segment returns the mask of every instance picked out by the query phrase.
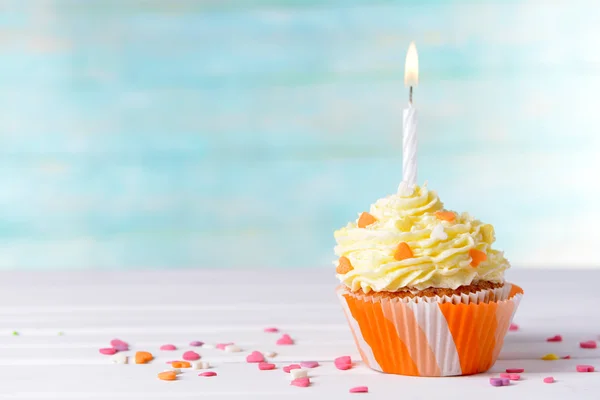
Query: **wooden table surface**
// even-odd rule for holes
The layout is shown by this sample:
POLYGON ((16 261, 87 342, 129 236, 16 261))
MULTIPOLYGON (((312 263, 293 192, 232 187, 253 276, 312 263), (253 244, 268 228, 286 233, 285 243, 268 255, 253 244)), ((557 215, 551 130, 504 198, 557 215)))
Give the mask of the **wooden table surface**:
POLYGON ((580 349, 579 341, 600 339, 600 293, 597 288, 600 271, 555 271, 512 269, 508 279, 521 285, 526 293, 515 320, 521 329, 509 333, 499 360, 488 374, 455 378, 416 378, 381 374, 370 370, 361 363, 333 291, 336 281, 329 270, 203 270, 112 272, 0 272, 0 399, 148 399, 211 398, 225 399, 298 398, 309 395, 312 399, 374 398, 433 399, 497 398, 600 399, 600 373, 576 373, 576 364, 590 364, 600 370, 600 349, 580 349), (245 352, 229 353, 214 349, 195 348, 219 375, 210 378, 196 376, 200 371, 185 370, 175 382, 159 381, 156 374, 168 368, 166 361, 180 358, 193 339, 209 343, 236 342, 245 352), (130 343, 132 356, 137 350, 147 350, 157 358, 148 365, 116 365, 97 351, 115 337, 130 343), (303 360, 317 360, 321 366, 309 371, 313 386, 306 388, 293 387, 280 367, 303 360), (246 354, 253 350, 278 352, 272 360, 278 367, 275 371, 259 371, 256 365, 245 363, 246 354), (508 387, 491 387, 487 379, 511 367, 525 368, 522 379, 508 387), (266 326, 274 326, 295 338, 295 346, 278 346, 274 343, 280 334, 262 332, 266 326), (331 360, 342 355, 350 355, 358 362, 348 371, 336 370, 331 360), (544 361, 539 358, 548 353, 571 356, 570 360, 544 361), (369 386, 369 394, 348 394, 349 388, 361 385, 369 386), (560 343, 549 343, 544 339, 559 333, 565 339, 560 343), (179 349, 173 352, 160 351, 159 346, 174 343, 179 349), (542 378, 553 375, 557 383, 544 385, 542 378))

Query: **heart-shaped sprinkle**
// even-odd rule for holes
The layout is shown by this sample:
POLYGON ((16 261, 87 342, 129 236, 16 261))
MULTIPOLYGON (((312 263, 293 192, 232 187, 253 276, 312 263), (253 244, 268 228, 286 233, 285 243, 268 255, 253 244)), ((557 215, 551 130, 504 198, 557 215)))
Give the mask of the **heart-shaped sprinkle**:
POLYGON ((264 353, 265 358, 266 357, 270 357, 269 358, 277 356, 277 353, 272 351, 268 351, 264 353))
POLYGON ((511 323, 509 327, 509 331, 515 331, 519 330, 519 326, 517 324, 511 323))
POLYGON ((175 345, 171 344, 164 344, 166 345, 162 345, 160 348, 161 351, 173 351, 177 349, 175 345))
POLYGON ((356 386, 358 387, 354 387, 349 390, 350 393, 368 393, 368 387, 366 386, 356 386))
POLYGON ((505 370, 508 373, 523 373, 525 370, 522 368, 509 368, 505 370))
POLYGON ((215 346, 217 349, 224 350, 227 346, 235 344, 232 342, 228 342, 230 343, 219 343, 215 346))
POLYGON ((349 356, 341 356, 334 359, 334 361, 335 364, 341 363, 342 364, 347 364, 352 363, 351 357, 349 356))
POLYGON ((373 215, 372 215, 366 212, 362 212, 360 216, 357 223, 358 228, 365 228, 370 225, 378 221, 377 220, 373 215))
POLYGON ((217 373, 212 371, 206 371, 208 372, 203 372, 199 374, 198 375, 198 376, 209 377, 217 376, 217 373))
POLYGON ((352 266, 350 261, 347 257, 343 256, 339 258, 338 265, 336 268, 336 273, 341 274, 345 274, 353 270, 353 266, 352 266))
POLYGON ((454 221, 456 217, 456 215, 454 212, 448 211, 436 211, 434 214, 438 219, 450 222, 454 221))
POLYGON ((174 368, 191 368, 191 363, 186 361, 173 361, 172 363, 171 361, 171 366, 174 368))
POLYGON ((551 337, 550 337, 545 340, 548 342, 562 342, 563 339, 561 335, 556 335, 551 337))
POLYGON ((146 364, 153 360, 154 360, 154 356, 146 351, 138 351, 135 355, 135 363, 138 364, 146 364))
POLYGON ((586 349, 596 349, 597 347, 597 343, 594 341, 593 340, 589 340, 589 341, 580 342, 580 347, 586 349))
POLYGON ((128 356, 122 353, 117 353, 112 356, 111 357, 111 362, 115 364, 127 364, 128 362, 128 356))
POLYGON ((200 359, 201 357, 199 354, 193 351, 187 351, 183 353, 182 358, 185 360, 190 361, 194 361, 200 359))
POLYGON ((253 351, 253 352, 246 356, 246 361, 249 363, 257 363, 264 362, 264 358, 263 354, 257 351, 253 351))
POLYGON ((99 351, 101 354, 108 355, 113 355, 118 352, 117 351, 115 348, 103 348, 99 349, 99 351))
POLYGON ((320 364, 316 361, 304 361, 300 363, 301 367, 308 368, 314 368, 319 366, 320 364))
POLYGON ((300 369, 301 367, 300 365, 296 364, 290 364, 292 365, 285 366, 283 367, 283 371, 286 373, 290 373, 291 370, 296 369, 300 369))
POLYGON ((198 370, 199 369, 207 369, 211 366, 210 365, 208 362, 204 361, 195 361, 191 363, 192 367, 192 369, 198 370))
POLYGON ((449 237, 448 236, 444 229, 443 225, 439 224, 432 229, 430 236, 431 239, 434 239, 442 241, 447 239, 449 237))
POLYGON ((471 258, 471 264, 470 262, 471 267, 476 267, 482 262, 486 261, 487 259, 487 254, 484 252, 474 248, 469 250, 469 254, 471 258))
POLYGON ((397 247, 394 254, 394 259, 398 260, 399 261, 411 258, 414 256, 412 251, 411 249, 406 242, 400 242, 397 247))
POLYGON ((299 387, 308 387, 310 384, 310 379, 307 377, 301 377, 303 378, 298 378, 291 381, 291 385, 299 387))
POLYGON ((171 381, 172 381, 176 380, 177 376, 177 374, 173 371, 166 371, 158 374, 158 378, 162 380, 171 381))
POLYGON ((560 358, 559 356, 553 353, 549 353, 540 358, 543 360, 559 360, 560 358))
POLYGON ((114 339, 110 341, 111 348, 112 347, 119 351, 127 351, 129 350, 129 346, 128 343, 118 339, 114 339))
POLYGON ((307 377, 308 373, 308 371, 304 369, 294 369, 290 370, 290 375, 292 379, 296 379, 300 378, 307 377))
POLYGON ((577 365, 576 367, 576 371, 579 372, 594 372, 594 367, 590 365, 577 365))
POLYGON ((347 364, 339 363, 334 366, 339 370, 347 370, 353 367, 351 363, 347 364))
POLYGON ((285 334, 281 336, 276 342, 277 345, 293 345, 294 343, 293 339, 287 334, 285 334))
POLYGON ((554 383, 555 381, 553 377, 545 377, 543 380, 544 383, 554 383))
POLYGON ((224 351, 227 352, 241 352, 242 350, 240 347, 234 344, 230 344, 230 345, 225 346, 224 351))
POLYGON ((271 370, 275 369, 275 364, 263 362, 262 362, 258 364, 259 371, 260 370, 271 370))
POLYGON ((195 347, 199 347, 203 345, 205 343, 201 341, 193 341, 189 343, 190 346, 195 347))
POLYGON ((264 328, 264 332, 269 333, 275 333, 279 332, 279 329, 275 327, 266 327, 268 328, 264 328))

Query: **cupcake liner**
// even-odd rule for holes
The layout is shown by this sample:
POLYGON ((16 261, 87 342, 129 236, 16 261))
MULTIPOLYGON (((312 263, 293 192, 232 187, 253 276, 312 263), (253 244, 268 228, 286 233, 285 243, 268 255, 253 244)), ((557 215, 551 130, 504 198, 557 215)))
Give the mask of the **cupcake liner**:
POLYGON ((486 371, 494 364, 502 347, 505 336, 523 294, 521 287, 507 283, 501 290, 484 291, 468 295, 426 299, 418 297, 411 299, 389 298, 353 293, 340 286, 337 291, 362 359, 372 369, 386 373, 415 376, 449 376, 474 374, 486 371))

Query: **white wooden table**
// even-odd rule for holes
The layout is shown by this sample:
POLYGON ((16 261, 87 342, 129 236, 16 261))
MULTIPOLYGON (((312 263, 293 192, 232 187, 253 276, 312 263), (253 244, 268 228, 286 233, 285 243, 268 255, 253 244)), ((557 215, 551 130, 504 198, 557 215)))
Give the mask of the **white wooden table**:
POLYGON ((576 373, 576 364, 590 364, 600 370, 600 349, 580 349, 579 341, 600 339, 600 294, 598 288, 600 271, 561 271, 519 270, 513 268, 508 279, 521 285, 526 293, 515 320, 521 330, 509 334, 499 360, 488 374, 455 378, 416 378, 381 374, 368 369, 361 363, 333 291, 336 282, 330 270, 283 270, 243 271, 219 270, 124 272, 0 272, 0 398, 35 399, 165 399, 191 398, 257 399, 264 398, 284 399, 308 396, 313 399, 373 398, 432 399, 499 398, 600 399, 600 373, 576 373), (259 371, 256 364, 245 363, 247 352, 229 353, 214 349, 193 348, 212 364, 218 376, 210 378, 196 376, 200 371, 185 370, 176 382, 159 381, 156 374, 168 368, 166 361, 180 358, 193 339, 211 343, 234 342, 246 350, 276 351, 277 370, 259 371), (147 350, 157 358, 148 365, 115 365, 97 351, 115 337, 130 343, 132 356, 136 350, 147 350), (280 370, 282 366, 303 360, 317 360, 322 365, 310 371, 312 386, 305 388, 289 386, 289 375, 280 370), (522 379, 508 387, 491 387, 488 378, 513 367, 525 368, 522 379), (262 332, 266 326, 274 326, 296 339, 294 346, 275 346, 279 334, 262 332), (331 362, 340 355, 350 355, 358 363, 351 370, 339 371, 331 362), (548 353, 571 356, 570 360, 544 361, 539 358, 548 353), (369 394, 348 394, 349 388, 362 385, 369 386, 369 394), (171 342, 180 348, 174 352, 159 351, 159 346, 171 342), (544 338, 560 333, 565 340, 560 343, 547 343, 544 338), (553 375, 557 383, 544 385, 542 378, 553 375))

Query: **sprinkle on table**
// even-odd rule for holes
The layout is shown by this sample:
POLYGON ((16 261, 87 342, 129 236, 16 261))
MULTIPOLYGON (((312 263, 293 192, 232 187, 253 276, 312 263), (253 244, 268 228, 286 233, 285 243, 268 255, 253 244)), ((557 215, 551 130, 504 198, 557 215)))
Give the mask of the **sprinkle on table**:
POLYGON ((262 353, 258 351, 253 351, 253 352, 246 356, 246 362, 251 363, 259 363, 264 362, 264 357, 262 353))
POLYGON ((512 323, 511 323, 509 327, 509 331, 518 331, 519 329, 519 325, 512 323))
POLYGON ((171 366, 174 368, 191 368, 191 363, 187 361, 173 361, 172 363, 171 361, 171 366))
POLYGON ((563 339, 561 335, 554 335, 556 336, 549 337, 545 340, 548 342, 562 342, 563 339))
POLYGON ((290 370, 290 375, 292 379, 296 379, 306 377, 308 376, 308 370, 300 368, 298 369, 294 369, 290 370))
POLYGON ((151 353, 144 351, 137 351, 135 355, 135 360, 136 364, 146 364, 154 359, 153 355, 151 353))
POLYGON ((165 344, 160 347, 161 352, 162 351, 173 351, 177 350, 177 347, 175 345, 171 344, 165 344))
POLYGON ((522 368, 507 368, 505 371, 508 373, 523 373, 525 370, 522 368))
POLYGON ((258 366, 259 370, 271 370, 275 369, 276 365, 272 363, 262 362, 257 364, 259 365, 258 366))
POLYGON ((474 248, 469 250, 469 254, 472 260, 470 265, 473 267, 477 267, 480 263, 485 261, 487 260, 487 256, 485 252, 484 252, 474 248))
POLYGON ((183 353, 182 358, 187 361, 193 361, 198 360, 202 357, 199 354, 193 351, 187 351, 183 353))
POLYGON ((550 376, 551 377, 545 377, 543 380, 544 383, 553 383, 555 382, 554 378, 550 376))
POLYGON ((299 369, 302 367, 298 364, 292 364, 285 366, 282 368, 285 373, 290 373, 290 371, 295 369, 299 369))
POLYGON ((302 377, 304 378, 299 378, 292 380, 290 384, 294 386, 301 387, 308 387, 310 384, 310 379, 307 377, 302 377))
POLYGON ((111 347, 112 348, 100 348, 99 350, 100 354, 107 355, 113 355, 118 352, 117 351, 117 350, 111 347))
POLYGON ((520 375, 516 373, 500 373, 500 378, 507 378, 510 380, 515 380, 513 381, 520 380, 520 375))
POLYGON ((353 266, 352 266, 350 261, 347 257, 343 256, 341 256, 338 261, 338 265, 336 268, 336 272, 339 274, 345 274, 353 270, 353 266))
POLYGON ((190 346, 195 347, 200 347, 204 345, 204 342, 200 341, 193 341, 189 343, 190 346))
POLYGON ((267 333, 275 333, 279 332, 279 329, 275 327, 266 327, 268 328, 264 328, 264 332, 267 333))
POLYGON ((207 377, 212 377, 217 376, 217 373, 213 371, 205 371, 207 372, 203 372, 199 374, 198 375, 198 376, 207 377))
POLYGON ((553 353, 549 353, 540 358, 543 360, 559 360, 560 358, 559 356, 553 353))
POLYGON ((406 242, 400 242, 397 247, 394 254, 394 259, 398 260, 399 261, 411 258, 414 256, 412 251, 411 249, 406 242))
POLYGON ((166 371, 158 374, 158 378, 161 380, 169 381, 173 381, 177 379, 177 373, 174 371, 166 371))
POLYGON ((366 212, 363 212, 360 216, 357 224, 358 228, 364 228, 378 221, 377 220, 373 215, 372 215, 366 212))
POLYGON ((579 372, 594 372, 594 367, 590 365, 577 365, 576 367, 576 371, 579 372))
POLYGON ((294 340, 287 334, 283 334, 276 342, 277 345, 292 345, 294 344, 294 340))
POLYGON ((597 344, 596 341, 592 340, 587 340, 589 341, 580 342, 579 344, 581 348, 586 349, 595 349, 597 348, 597 344))
POLYGON ((354 387, 349 390, 349 393, 368 393, 368 387, 366 386, 356 386, 358 387, 354 387))
POLYGON ((319 366, 320 365, 319 362, 315 361, 303 361, 301 362, 300 363, 301 367, 306 368, 314 368, 319 366))

